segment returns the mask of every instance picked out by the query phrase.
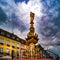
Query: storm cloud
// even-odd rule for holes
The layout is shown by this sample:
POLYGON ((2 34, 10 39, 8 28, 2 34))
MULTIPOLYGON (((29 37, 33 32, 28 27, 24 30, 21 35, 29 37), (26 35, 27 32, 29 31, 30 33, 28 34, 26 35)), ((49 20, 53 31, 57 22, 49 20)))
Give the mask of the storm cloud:
MULTIPOLYGON (((59 35, 60 35, 59 31, 60 32, 60 7, 59 4, 60 4, 60 1, 59 0, 41 0, 42 3, 44 8, 42 9, 42 12, 44 15, 41 17, 41 19, 39 20, 40 22, 38 22, 39 25, 38 24, 39 28, 38 28, 38 32, 40 32, 42 34, 43 37, 42 38, 44 39, 44 36, 46 40, 50 40, 50 41, 53 41, 55 38, 58 38, 57 40, 58 41, 58 39, 60 39, 59 35), (54 39, 52 37, 55 36, 55 38, 54 39), (58 37, 59 37, 59 38, 58 37)), ((59 43, 57 42, 57 44, 56 43, 54 44, 54 43, 53 44, 50 43, 51 45, 55 45, 56 44, 56 45, 59 45, 59 43)), ((59 40, 60 43, 60 40, 59 40)))
POLYGON ((59 52, 60 48, 60 0, 27 0, 29 1, 25 0, 20 0, 22 1, 18 0, 7 0, 3 1, 5 0, 0 0, 0 8, 1 6, 0 11, 0 28, 5 29, 9 31, 9 30, 13 30, 14 33, 18 35, 23 38, 24 37, 25 38, 29 30, 29 25, 30 19, 29 21, 30 17, 29 15, 31 10, 33 12, 35 13, 35 20, 34 21, 35 25, 34 23, 35 31, 38 35, 39 36, 39 40, 38 43, 42 45, 44 48, 48 48, 49 46, 49 49, 54 50, 54 52, 58 53, 59 55, 60 51, 59 52), (57 46, 56 48, 55 50, 55 46, 57 46))

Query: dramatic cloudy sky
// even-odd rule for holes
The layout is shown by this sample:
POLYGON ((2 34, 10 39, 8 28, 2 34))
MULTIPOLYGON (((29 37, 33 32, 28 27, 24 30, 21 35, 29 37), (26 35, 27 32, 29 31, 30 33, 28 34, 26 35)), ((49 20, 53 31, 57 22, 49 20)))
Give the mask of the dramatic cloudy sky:
POLYGON ((29 18, 30 11, 31 11, 35 13, 35 19, 34 21, 35 25, 34 23, 35 31, 39 36, 39 40, 38 43, 42 45, 44 48, 44 49, 48 49, 54 52, 55 52, 55 53, 60 55, 60 0, 0 0, 0 28, 6 30, 19 36, 19 37, 23 37, 21 38, 25 39, 27 34, 29 31, 29 25, 30 19, 29 21, 30 17, 29 18))

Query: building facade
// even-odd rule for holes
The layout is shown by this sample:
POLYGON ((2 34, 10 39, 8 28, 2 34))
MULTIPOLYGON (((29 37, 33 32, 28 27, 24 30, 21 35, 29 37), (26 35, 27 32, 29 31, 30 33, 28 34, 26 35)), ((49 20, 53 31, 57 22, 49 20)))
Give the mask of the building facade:
POLYGON ((15 35, 4 30, 0 29, 0 57, 3 56, 11 56, 11 58, 13 54, 13 57, 20 57, 20 50, 21 44, 24 44, 24 40, 15 35))

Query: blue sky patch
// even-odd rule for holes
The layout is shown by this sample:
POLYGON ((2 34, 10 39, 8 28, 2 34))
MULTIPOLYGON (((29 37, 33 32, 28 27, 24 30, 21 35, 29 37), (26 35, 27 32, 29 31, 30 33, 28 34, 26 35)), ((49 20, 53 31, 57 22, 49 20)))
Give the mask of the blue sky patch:
POLYGON ((15 0, 15 3, 21 2, 25 1, 26 3, 30 0, 15 0))

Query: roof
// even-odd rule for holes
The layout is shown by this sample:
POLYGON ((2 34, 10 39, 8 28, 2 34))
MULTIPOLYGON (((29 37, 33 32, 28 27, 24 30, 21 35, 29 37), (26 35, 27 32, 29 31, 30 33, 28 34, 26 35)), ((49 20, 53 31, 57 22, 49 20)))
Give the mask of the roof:
POLYGON ((25 40, 21 38, 14 34, 2 29, 0 29, 0 35, 11 39, 22 43, 24 44, 25 42, 25 40))

